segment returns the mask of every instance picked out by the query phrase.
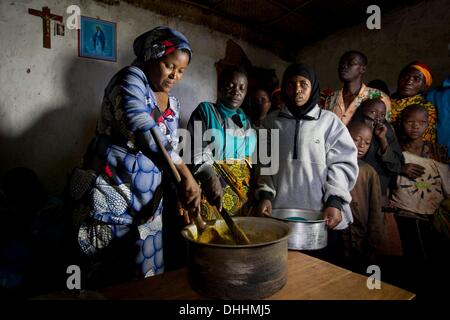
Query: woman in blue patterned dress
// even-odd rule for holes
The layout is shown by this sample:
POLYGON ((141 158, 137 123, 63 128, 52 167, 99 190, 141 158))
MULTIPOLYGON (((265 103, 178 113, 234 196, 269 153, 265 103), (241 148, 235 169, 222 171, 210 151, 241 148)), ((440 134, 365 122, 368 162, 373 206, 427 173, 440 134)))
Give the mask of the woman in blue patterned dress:
POLYGON ((106 88, 96 134, 84 158, 82 166, 73 171, 69 185, 71 199, 76 203, 74 217, 78 242, 84 257, 88 256, 88 281, 95 281, 97 286, 109 284, 112 280, 121 281, 138 276, 150 276, 164 272, 164 264, 162 236, 162 186, 169 178, 162 153, 158 151, 150 129, 157 126, 156 131, 182 177, 182 181, 178 189, 164 188, 164 196, 170 197, 172 204, 175 194, 165 194, 171 190, 177 193, 179 203, 191 214, 198 215, 200 206, 200 189, 182 160, 175 151, 178 140, 176 134, 179 121, 179 104, 176 98, 168 94, 172 88, 182 77, 191 59, 192 52, 187 38, 177 31, 166 27, 158 27, 136 38, 133 47, 137 57, 133 64, 120 70, 112 79, 106 88))

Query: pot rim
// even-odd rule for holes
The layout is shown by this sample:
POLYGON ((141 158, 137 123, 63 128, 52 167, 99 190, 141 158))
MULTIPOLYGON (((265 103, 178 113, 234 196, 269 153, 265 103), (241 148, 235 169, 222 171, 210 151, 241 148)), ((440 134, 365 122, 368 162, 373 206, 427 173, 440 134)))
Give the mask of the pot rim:
POLYGON ((310 213, 316 213, 321 211, 315 210, 303 209, 283 208, 272 209, 272 215, 269 217, 280 221, 281 221, 289 223, 295 223, 312 224, 325 223, 327 219, 314 220, 310 220, 300 221, 290 220, 283 218, 273 216, 274 211, 291 211, 296 212, 300 211, 310 213))
MULTIPOLYGON (((287 240, 291 234, 292 230, 290 226, 280 219, 281 224, 279 226, 288 228, 286 235, 280 238, 271 241, 253 244, 239 245, 214 244, 210 243, 205 243, 195 240, 188 236, 186 231, 188 227, 195 224, 190 224, 184 227, 181 232, 182 235, 185 240, 197 244, 210 247, 216 247, 232 249, 241 248, 245 248, 260 247, 269 245, 277 243, 283 241, 287 241, 287 240)), ((232 217, 237 223, 240 220, 265 219, 264 217, 232 217)), ((271 220, 277 222, 279 221, 271 220)), ((211 220, 214 221, 216 220, 211 220)))

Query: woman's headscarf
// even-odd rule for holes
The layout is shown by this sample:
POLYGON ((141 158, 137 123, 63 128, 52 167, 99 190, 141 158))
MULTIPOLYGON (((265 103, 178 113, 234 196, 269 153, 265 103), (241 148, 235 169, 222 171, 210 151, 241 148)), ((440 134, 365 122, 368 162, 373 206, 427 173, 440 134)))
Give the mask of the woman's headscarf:
POLYGON ((418 61, 414 61, 409 64, 402 70, 401 74, 411 68, 415 69, 422 73, 423 74, 426 87, 426 89, 430 88, 432 84, 432 78, 431 69, 427 65, 423 63, 418 61))
POLYGON ((288 103, 287 106, 296 119, 302 119, 309 111, 313 109, 315 105, 319 103, 320 99, 320 93, 319 82, 315 73, 313 69, 307 66, 300 64, 291 64, 286 70, 283 75, 282 82, 282 92, 283 98, 286 102, 288 98, 286 92, 287 83, 290 78, 294 76, 302 76, 308 79, 311 83, 311 93, 309 98, 307 102, 301 107, 291 106, 288 103))
POLYGON ((134 62, 134 64, 143 63, 152 59, 158 59, 173 52, 177 49, 186 49, 189 53, 189 62, 192 57, 192 50, 188 40, 183 34, 176 30, 165 26, 159 26, 141 35, 134 40, 133 49, 137 58, 134 62))

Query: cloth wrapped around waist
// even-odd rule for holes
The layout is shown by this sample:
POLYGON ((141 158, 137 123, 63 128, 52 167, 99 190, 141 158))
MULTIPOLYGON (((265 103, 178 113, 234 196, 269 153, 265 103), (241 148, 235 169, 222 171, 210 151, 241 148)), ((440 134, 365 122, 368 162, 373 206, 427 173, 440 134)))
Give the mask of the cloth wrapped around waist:
MULTIPOLYGON (((252 177, 251 166, 249 159, 228 159, 225 161, 215 161, 213 164, 213 168, 220 180, 223 188, 223 196, 222 205, 224 209, 228 211, 231 216, 247 216, 252 215, 253 210, 252 205, 252 195, 250 182, 252 177)), ((202 217, 206 220, 212 220, 221 218, 220 214, 216 208, 212 206, 203 197, 201 207, 201 211, 202 217)))

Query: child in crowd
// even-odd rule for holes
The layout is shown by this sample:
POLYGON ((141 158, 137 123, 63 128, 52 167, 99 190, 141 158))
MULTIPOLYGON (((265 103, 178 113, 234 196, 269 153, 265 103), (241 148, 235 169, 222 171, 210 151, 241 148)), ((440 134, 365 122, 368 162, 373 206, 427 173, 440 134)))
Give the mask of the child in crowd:
POLYGON ((352 122, 348 125, 348 129, 353 139, 358 150, 358 158, 359 174, 355 186, 351 192, 352 200, 350 204, 353 217, 353 223, 342 234, 344 246, 344 255, 346 259, 346 265, 356 272, 365 273, 367 266, 373 264, 379 264, 380 247, 384 240, 385 234, 385 217, 382 211, 382 201, 380 180, 378 175, 374 168, 362 160, 370 148, 373 135, 372 128, 365 123, 357 122, 352 122))
POLYGON ((402 110, 399 121, 399 137, 405 160, 401 175, 397 178, 397 186, 392 195, 392 204, 399 209, 395 215, 401 238, 404 255, 411 277, 416 279, 410 283, 412 291, 424 289, 430 283, 441 283, 447 274, 439 273, 439 270, 448 270, 448 253, 450 224, 449 209, 450 187, 450 170, 448 164, 447 149, 443 146, 424 141, 423 136, 428 127, 428 113, 423 105, 413 104, 402 110), (437 277, 431 281, 429 277, 437 277))
POLYGON ((406 254, 410 253, 415 255, 420 253, 423 257, 427 256, 426 240, 417 238, 420 234, 419 225, 429 225, 434 222, 444 221, 448 213, 442 205, 446 206, 450 197, 450 170, 448 165, 449 161, 446 148, 444 146, 429 142, 423 141, 423 135, 428 126, 428 116, 427 111, 422 105, 414 104, 407 107, 402 111, 399 131, 405 163, 402 170, 402 175, 398 177, 397 186, 392 195, 392 202, 399 210, 397 217, 399 224, 401 234, 406 254), (415 238, 422 242, 421 246, 425 245, 423 252, 419 252, 417 246, 412 244, 415 238), (413 224, 413 230, 407 230, 409 224, 413 224))
POLYGON ((400 147, 394 130, 390 124, 386 121, 386 107, 381 98, 367 99, 362 103, 352 119, 355 122, 363 122, 369 125, 373 130, 373 138, 369 149, 363 160, 372 166, 380 176, 380 180, 384 205, 388 205, 388 191, 395 183, 396 176, 400 173, 404 161, 400 147))

